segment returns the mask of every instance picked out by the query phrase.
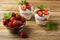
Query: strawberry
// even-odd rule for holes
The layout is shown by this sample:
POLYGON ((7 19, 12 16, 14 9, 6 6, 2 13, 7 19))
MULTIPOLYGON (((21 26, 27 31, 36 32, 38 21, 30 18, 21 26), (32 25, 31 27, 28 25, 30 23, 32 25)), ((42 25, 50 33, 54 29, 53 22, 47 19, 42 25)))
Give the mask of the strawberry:
POLYGON ((7 27, 8 27, 8 24, 4 25, 7 27))
POLYGON ((45 21, 47 21, 46 17, 44 20, 45 21))
POLYGON ((30 3, 26 2, 26 5, 30 3))
POLYGON ((31 3, 30 5, 27 1, 26 6, 27 6, 31 7, 31 3))
POLYGON ((13 12, 12 13, 12 17, 15 17, 16 14, 13 12))
POLYGON ((31 10, 31 5, 28 3, 26 3, 26 8, 30 10, 31 10))
POLYGON ((8 27, 12 27, 12 22, 9 22, 8 25, 8 27))
POLYGON ((21 32, 20 35, 22 38, 26 38, 27 36, 25 32, 21 32))
POLYGON ((18 25, 21 25, 22 23, 22 21, 18 21, 18 25))
POLYGON ((11 21, 17 20, 16 19, 15 17, 11 17, 10 20, 11 21))
POLYGON ((43 14, 48 15, 48 10, 44 10, 43 13, 43 14))
POLYGON ((18 14, 16 14, 16 19, 19 19, 20 17, 20 15, 18 14))
POLYGON ((22 22, 25 22, 25 18, 23 16, 21 19, 22 22))
POLYGON ((42 16, 44 14, 40 11, 39 11, 36 13, 40 16, 42 16))
POLYGON ((4 25, 8 23, 8 19, 3 19, 3 23, 4 25))
POLYGON ((26 5, 21 5, 21 9, 23 10, 26 10, 26 5))
POLYGON ((18 22, 17 21, 13 21, 12 25, 13 23, 13 28, 16 28, 18 26, 18 22))

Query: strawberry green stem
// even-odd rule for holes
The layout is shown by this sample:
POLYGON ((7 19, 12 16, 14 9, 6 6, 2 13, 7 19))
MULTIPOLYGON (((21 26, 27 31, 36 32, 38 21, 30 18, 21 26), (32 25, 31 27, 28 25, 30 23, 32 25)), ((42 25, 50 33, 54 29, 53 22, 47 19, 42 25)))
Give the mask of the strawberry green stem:
POLYGON ((20 0, 22 1, 18 3, 21 4, 23 4, 21 5, 26 4, 26 0, 20 0))

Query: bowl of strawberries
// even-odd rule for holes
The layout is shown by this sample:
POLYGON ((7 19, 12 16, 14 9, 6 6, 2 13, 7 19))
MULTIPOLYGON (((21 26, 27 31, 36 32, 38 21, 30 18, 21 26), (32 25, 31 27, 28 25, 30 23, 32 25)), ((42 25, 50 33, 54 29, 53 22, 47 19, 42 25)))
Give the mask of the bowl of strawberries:
POLYGON ((3 21, 3 25, 12 33, 16 33, 20 32, 24 29, 26 21, 24 17, 20 16, 20 14, 12 12, 8 12, 10 13, 5 13, 4 16, 3 21))

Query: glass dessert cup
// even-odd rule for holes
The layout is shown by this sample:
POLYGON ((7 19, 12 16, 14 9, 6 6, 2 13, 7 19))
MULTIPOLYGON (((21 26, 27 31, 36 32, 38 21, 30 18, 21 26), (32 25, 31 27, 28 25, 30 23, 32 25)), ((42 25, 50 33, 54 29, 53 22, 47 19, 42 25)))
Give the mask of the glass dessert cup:
POLYGON ((19 7, 20 15, 24 17, 25 18, 27 19, 25 20, 30 20, 32 16, 33 7, 31 7, 31 9, 22 10, 20 5, 19 7))
POLYGON ((22 15, 26 20, 30 20, 32 16, 33 8, 30 3, 26 2, 26 0, 21 0, 20 4, 19 5, 19 9, 21 17, 22 15))
POLYGON ((14 28, 8 27, 6 27, 10 32, 14 34, 18 34, 18 33, 22 32, 25 27, 26 22, 23 23, 23 24, 18 27, 14 28))
POLYGON ((36 23, 40 25, 44 25, 49 21, 50 11, 48 9, 48 14, 44 15, 46 14, 42 14, 42 17, 41 15, 39 16, 40 15, 36 12, 40 10, 39 9, 35 9, 34 11, 35 15, 35 19, 36 23))

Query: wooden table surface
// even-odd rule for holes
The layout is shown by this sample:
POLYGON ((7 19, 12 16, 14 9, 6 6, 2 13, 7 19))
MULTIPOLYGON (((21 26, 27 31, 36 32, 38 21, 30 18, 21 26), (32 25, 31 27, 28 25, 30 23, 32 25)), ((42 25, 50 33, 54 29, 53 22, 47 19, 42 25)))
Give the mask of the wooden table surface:
POLYGON ((2 23, 2 19, 5 12, 6 13, 10 11, 13 11, 18 12, 18 2, 21 0, 0 0, 0 40, 60 40, 60 1, 58 0, 40 0, 42 1, 38 0, 26 0, 33 5, 34 5, 34 7, 41 4, 47 4, 47 8, 50 8, 51 12, 50 15, 50 19, 48 20, 52 20, 58 24, 59 29, 57 30, 47 31, 44 27, 37 25, 34 19, 34 18, 33 16, 31 21, 27 21, 26 24, 25 31, 28 33, 29 37, 29 38, 24 39, 16 35, 16 36, 11 34, 4 26, 2 23))

